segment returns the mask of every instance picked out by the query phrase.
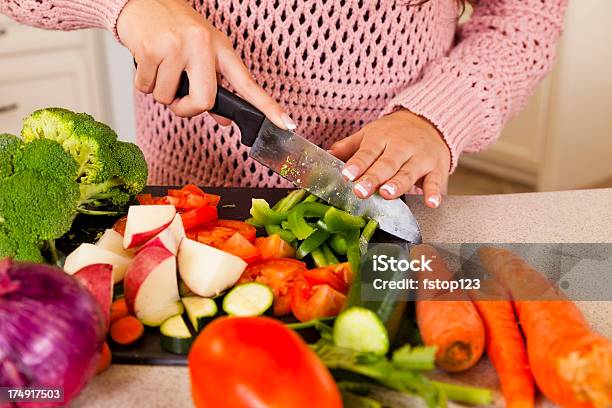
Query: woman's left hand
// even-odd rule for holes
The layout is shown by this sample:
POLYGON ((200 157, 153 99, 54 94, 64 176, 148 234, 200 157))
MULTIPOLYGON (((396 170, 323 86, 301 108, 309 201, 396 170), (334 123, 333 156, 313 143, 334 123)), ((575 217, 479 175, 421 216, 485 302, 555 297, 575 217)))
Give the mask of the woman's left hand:
POLYGON ((329 152, 347 163, 342 174, 351 181, 356 181, 354 188, 357 197, 366 198, 378 191, 386 199, 395 199, 408 192, 415 185, 422 186, 425 204, 432 208, 437 208, 441 203, 442 195, 446 190, 448 180, 451 157, 449 148, 439 132, 432 124, 423 118, 405 109, 401 110, 380 118, 368 124, 356 133, 332 145, 329 152))

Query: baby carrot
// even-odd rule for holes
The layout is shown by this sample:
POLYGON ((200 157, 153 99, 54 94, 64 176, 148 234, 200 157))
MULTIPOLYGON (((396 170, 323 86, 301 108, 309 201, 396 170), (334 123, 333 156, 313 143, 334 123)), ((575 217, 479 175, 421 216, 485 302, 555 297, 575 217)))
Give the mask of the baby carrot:
POLYGON ((543 276, 515 254, 507 250, 492 248, 481 248, 478 253, 485 268, 505 287, 509 289, 527 342, 528 359, 536 382, 543 394, 553 401, 565 407, 612 407, 612 342, 593 332, 575 304, 559 293, 553 298, 554 291, 546 290, 546 300, 533 300, 522 296, 532 291, 525 291, 516 280, 541 282, 543 276))
POLYGON ((111 352, 109 347, 107 343, 105 342, 104 342, 101 354, 99 359, 98 364, 96 371, 96 375, 106 370, 110 366, 112 358, 111 352))
POLYGON ((144 326, 135 316, 127 316, 119 319, 111 324, 110 335, 113 341, 122 345, 128 345, 133 343, 140 339, 144 332, 144 326))
POLYGON ((119 298, 112 303, 111 308, 110 322, 112 323, 121 318, 129 315, 129 313, 126 302, 124 298, 119 298))
MULTIPOLYGON (((419 290, 419 299, 416 304, 417 323, 424 343, 428 346, 434 345, 438 347, 436 355, 436 364, 445 371, 456 372, 466 370, 476 364, 483 353, 485 340, 484 325, 472 301, 463 293, 449 293, 440 295, 431 300, 422 300, 433 298, 429 296, 424 297, 423 291, 419 290)), ((413 260, 422 257, 433 260, 430 264, 432 271, 422 273, 419 279, 422 283, 425 276, 435 279, 450 279, 451 275, 441 257, 433 247, 426 245, 412 247, 410 255, 413 260)))

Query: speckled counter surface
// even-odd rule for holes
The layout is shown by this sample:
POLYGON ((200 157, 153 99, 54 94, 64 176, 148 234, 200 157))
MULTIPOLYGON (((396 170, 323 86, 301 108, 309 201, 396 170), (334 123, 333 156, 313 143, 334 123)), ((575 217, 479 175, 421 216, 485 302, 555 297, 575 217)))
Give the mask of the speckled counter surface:
MULTIPOLYGON (((426 209, 415 197, 408 200, 421 226, 425 242, 510 242, 573 243, 612 242, 612 189, 578 191, 485 196, 451 196, 446 198, 443 207, 437 210, 426 209)), ((182 367, 165 367, 113 365, 108 371, 96 377, 72 406, 79 407, 190 407, 191 402, 187 369, 182 367)), ((612 302, 581 302, 579 305, 596 330, 612 338, 612 302)), ((477 383, 486 386, 496 387, 495 377, 488 362, 482 361, 479 365, 465 374, 452 378, 460 382, 477 383)), ((404 406, 415 406, 412 400, 404 406)))

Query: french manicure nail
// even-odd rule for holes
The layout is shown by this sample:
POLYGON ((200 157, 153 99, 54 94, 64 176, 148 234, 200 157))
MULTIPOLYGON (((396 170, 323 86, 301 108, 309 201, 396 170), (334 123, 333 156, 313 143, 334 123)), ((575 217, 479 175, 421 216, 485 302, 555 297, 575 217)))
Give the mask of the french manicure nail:
POLYGON ((385 184, 379 188, 384 191, 389 195, 392 196, 396 194, 396 189, 395 185, 391 184, 385 184))
POLYGON ((358 168, 354 165, 349 165, 342 170, 341 174, 351 181, 354 181, 357 176, 358 172, 358 168))
POLYGON ((288 114, 284 113, 281 118, 287 129, 292 130, 296 129, 297 127, 296 123, 294 122, 288 114))
POLYGON ((362 184, 364 183, 358 183, 356 184, 355 184, 354 188, 364 197, 368 196, 368 191, 367 187, 362 184))
POLYGON ((434 196, 430 196, 427 200, 430 204, 432 204, 434 208, 438 208, 440 205, 441 197, 438 195, 432 195, 434 196))

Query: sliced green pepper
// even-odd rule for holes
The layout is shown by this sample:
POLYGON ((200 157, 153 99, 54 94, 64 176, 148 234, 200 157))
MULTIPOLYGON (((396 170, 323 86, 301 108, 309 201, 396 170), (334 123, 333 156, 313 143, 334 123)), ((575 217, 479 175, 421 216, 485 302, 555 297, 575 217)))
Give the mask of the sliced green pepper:
POLYGON ((356 229, 359 229, 365 226, 365 220, 361 217, 352 215, 345 211, 340 210, 332 206, 325 214, 323 220, 330 232, 339 232, 356 229))
POLYGON ((296 258, 301 259, 314 250, 318 248, 329 238, 330 234, 322 229, 317 229, 304 240, 299 246, 296 252, 296 258))
POLYGON ((360 248, 362 252, 366 252, 368 243, 374 234, 379 225, 376 220, 370 219, 362 231, 360 239, 360 248))
POLYGON ((289 230, 290 229, 289 224, 289 222, 287 221, 282 221, 281 223, 281 227, 286 230, 289 230))
POLYGON ((308 195, 303 201, 305 203, 312 202, 316 202, 318 199, 318 197, 312 194, 308 195))
POLYGON ((324 230, 330 232, 328 227, 322 219, 319 219, 316 224, 318 226, 316 227, 324 230))
POLYGON ((306 222, 305 217, 315 217, 322 218, 330 206, 315 202, 302 202, 289 211, 287 219, 289 228, 295 235, 298 239, 302 240, 305 239, 314 232, 314 228, 306 222))
POLYGON ((300 190, 293 190, 286 196, 277 202, 272 208, 274 211, 284 212, 288 211, 303 200, 307 193, 307 190, 298 189, 300 190))
POLYGON ((361 252, 359 243, 360 239, 360 231, 357 229, 345 232, 347 247, 347 257, 353 271, 357 276, 360 267, 361 259, 361 252))
POLYGON ((342 255, 346 255, 347 251, 347 245, 345 237, 341 234, 337 233, 332 235, 328 241, 328 242, 330 246, 337 254, 342 255))
POLYGON ((321 248, 317 248, 311 252, 310 255, 311 256, 316 267, 322 267, 327 266, 328 263, 325 255, 321 248))
POLYGON ((279 225, 270 224, 265 226, 266 231, 269 236, 275 234, 279 235, 283 240, 289 243, 290 243, 296 240, 296 238, 294 234, 289 230, 282 229, 279 225))
POLYGON ((270 208, 269 204, 263 199, 252 199, 252 205, 250 211, 252 218, 248 221, 253 225, 261 227, 267 225, 274 224, 278 225, 284 220, 286 220, 288 216, 287 212, 279 212, 274 210, 270 208))
POLYGON ((325 256, 327 263, 327 265, 334 265, 340 263, 340 262, 333 252, 327 244, 328 243, 323 243, 320 248, 325 256))

